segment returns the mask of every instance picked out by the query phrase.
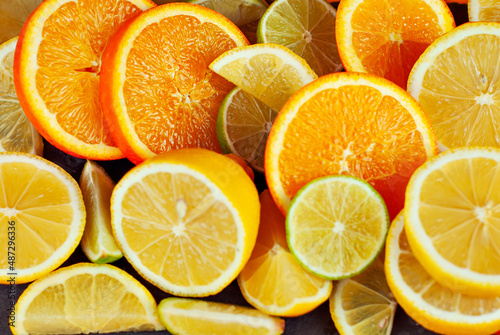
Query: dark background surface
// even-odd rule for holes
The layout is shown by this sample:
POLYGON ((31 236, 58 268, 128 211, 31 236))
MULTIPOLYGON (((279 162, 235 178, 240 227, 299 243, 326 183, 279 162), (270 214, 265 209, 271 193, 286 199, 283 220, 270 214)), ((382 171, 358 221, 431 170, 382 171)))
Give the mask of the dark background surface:
MULTIPOLYGON (((285 335, 334 335, 339 334, 335 328, 329 313, 328 301, 310 313, 296 318, 286 318, 285 335)), ((72 157, 63 153, 45 142, 44 154, 45 158, 61 166, 77 180, 83 168, 85 160, 72 157)), ((405 314, 402 308, 398 307, 394 323, 392 335, 436 334, 423 328, 405 314)), ((8 285, 0 285, 0 335, 11 334, 8 324, 9 307, 12 299, 9 299, 9 292, 12 288, 8 285)), ((236 282, 233 282, 219 294, 202 299, 249 306, 241 294, 236 282)), ((140 281, 153 295, 158 303, 170 295, 162 291, 142 278, 124 258, 111 264, 128 272, 140 281)), ((98 163, 104 167, 113 180, 117 182, 134 165, 126 159, 122 160, 98 163)), ((457 26, 467 21, 467 5, 448 4, 454 15, 457 26)), ((61 267, 81 262, 89 262, 79 246, 70 258, 61 267)), ((266 187, 264 177, 257 174, 255 180, 260 192, 266 187)), ((15 295, 17 299, 29 284, 15 285, 15 295)), ((162 335, 171 333, 165 331, 158 332, 120 333, 125 334, 148 335, 155 334, 162 335)))

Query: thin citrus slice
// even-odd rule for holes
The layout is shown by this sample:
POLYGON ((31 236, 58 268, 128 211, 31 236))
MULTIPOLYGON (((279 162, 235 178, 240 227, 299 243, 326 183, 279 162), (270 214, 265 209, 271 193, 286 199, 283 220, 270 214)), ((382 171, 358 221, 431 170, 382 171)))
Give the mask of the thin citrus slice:
POLYGON ((391 224, 386 244, 386 252, 385 271, 388 283, 397 301, 410 317, 427 329, 443 334, 457 335, 462 334, 491 334, 500 329, 500 297, 480 298, 455 292, 439 284, 421 265, 411 250, 405 233, 403 212, 391 224))
POLYGON ((334 291, 330 298, 330 313, 337 329, 341 335, 390 335, 392 330, 397 304, 388 286, 384 272, 384 264, 381 257, 378 257, 370 267, 357 276, 348 279, 344 279, 335 284, 334 291))
POLYGON ((32 283, 20 296, 16 305, 16 319, 15 326, 10 328, 14 334, 58 334, 105 333, 125 331, 151 331, 164 329, 158 317, 156 302, 151 294, 140 282, 124 271, 116 267, 105 264, 78 263, 67 267, 61 268, 47 275, 32 283))
POLYGON ((409 183, 406 195, 405 216, 405 228, 410 245, 416 257, 422 265, 436 280, 455 291, 472 295, 489 297, 500 296, 500 189, 497 185, 500 181, 500 149, 487 147, 464 147, 446 151, 433 158, 416 170, 409 183))
POLYGON ((176 150, 156 156, 133 168, 119 181, 112 194, 111 203, 112 226, 115 238, 126 258, 143 277, 166 292, 184 296, 203 296, 218 293, 235 279, 249 258, 256 241, 259 223, 259 202, 256 187, 241 166, 232 159, 205 149, 193 148, 176 150))
POLYGON ((500 146, 500 130, 498 126, 500 119, 500 70, 497 65, 500 61, 500 23, 482 23, 477 22, 463 24, 434 42, 422 55, 415 65, 409 77, 408 86, 408 91, 418 100, 433 126, 439 143, 445 147, 450 148, 465 146, 500 146))
POLYGON ((107 121, 114 130, 112 134, 124 154, 134 163, 138 163, 157 154, 175 149, 197 147, 201 147, 220 152, 216 131, 216 118, 221 102, 234 85, 209 70, 208 65, 222 53, 237 46, 246 45, 248 41, 237 27, 219 13, 201 6, 185 3, 170 3, 150 10, 130 21, 112 38, 103 57, 103 69, 100 89, 101 103, 107 121))
POLYGON ((0 31, 0 44, 19 35, 24 24, 33 10, 44 0, 11 0, 9 1, 0 1, 0 21, 2 24, 2 28, 0 31))
POLYGON ((22 107, 29 119, 44 138, 56 147, 74 156, 91 159, 108 160, 122 158, 123 155, 115 145, 105 124, 99 102, 99 84, 101 72, 101 56, 110 38, 122 23, 146 9, 156 5, 149 0, 45 0, 33 13, 24 26, 19 38, 14 61, 14 80, 17 94, 22 107))
POLYGON ((288 102, 275 120, 268 138, 265 155, 265 171, 267 183, 275 201, 284 214, 288 210, 290 201, 300 188, 313 179, 324 176, 336 174, 352 175, 368 181, 383 196, 392 219, 403 208, 405 188, 413 171, 430 157, 438 152, 437 144, 431 127, 418 103, 405 91, 385 79, 367 74, 347 73, 328 74, 299 90, 288 102))
POLYGON ((163 299, 158 306, 158 310, 160 319, 165 326, 171 333, 179 335, 206 334, 219 335, 228 334, 263 335, 278 335, 284 332, 285 321, 276 317, 269 316, 257 310, 247 307, 215 302, 208 302, 200 300, 172 297, 163 299))
POLYGON ((55 269, 68 259, 79 243, 84 230, 85 220, 85 209, 81 192, 76 182, 68 173, 58 166, 36 155, 9 152, 11 153, 0 153, 0 224, 1 228, 0 241, 5 246, 6 250, 0 257, 0 283, 6 284, 8 279, 15 278, 15 284, 30 282, 55 269))
POLYGON ((261 206, 261 217, 257 242, 250 259, 245 266, 238 277, 238 284, 245 299, 254 307, 267 314, 281 316, 292 317, 305 314, 313 310, 327 300, 333 287, 331 281, 317 277, 303 269, 288 249, 286 238, 285 218, 276 206, 268 190, 260 194, 261 206))
POLYGON ((43 142, 42 138, 27 118, 20 105, 14 88, 13 71, 13 67, 14 53, 18 39, 19 38, 15 37, 0 45, 0 151, 12 151, 29 153, 43 155, 43 142))
POLYGON ((110 198, 115 184, 107 174, 104 169, 92 161, 87 161, 82 171, 79 182, 85 204, 87 216, 85 230, 81 242, 82 249, 89 260, 96 263, 107 263, 115 261, 123 256, 116 243, 112 234, 110 207, 110 198))
POLYGON ((319 76, 342 70, 342 65, 338 53, 335 38, 335 25, 336 11, 334 7, 323 0, 277 0, 272 3, 260 20, 257 32, 257 39, 259 43, 275 43, 285 46, 304 59, 319 76))
POLYGON ((250 94, 236 87, 226 96, 221 105, 217 120, 217 132, 218 140, 223 153, 233 153, 243 158, 256 170, 263 173, 264 171, 264 153, 269 131, 277 113, 255 98, 250 94))
POLYGON ((351 277, 360 273, 372 263, 383 248, 390 221, 387 209, 382 198, 371 185, 360 179, 349 176, 328 176, 313 180, 304 186, 294 198, 286 217, 287 242, 292 253, 303 266, 312 273, 324 278, 336 280, 351 277))
POLYGON ((291 95, 304 85, 314 80, 318 77, 305 61, 305 60, 295 54, 289 49, 281 45, 268 43, 270 44, 259 44, 236 48, 224 53, 210 64, 210 69, 230 81, 243 90, 249 93, 269 107, 278 112, 291 95))
POLYGON ((200 5, 214 10, 223 15, 239 27, 258 20, 260 19, 268 7, 267 3, 262 0, 188 0, 187 2, 200 5))
POLYGON ((425 49, 437 38, 455 27, 454 17, 445 2, 441 0, 391 0, 387 1, 371 0, 341 0, 337 12, 336 29, 337 45, 344 68, 348 71, 366 72, 385 77, 406 90, 408 76, 414 64, 425 49))
POLYGON ((468 13, 469 21, 473 22, 477 21, 496 22, 500 22, 500 3, 495 0, 468 0, 468 13))

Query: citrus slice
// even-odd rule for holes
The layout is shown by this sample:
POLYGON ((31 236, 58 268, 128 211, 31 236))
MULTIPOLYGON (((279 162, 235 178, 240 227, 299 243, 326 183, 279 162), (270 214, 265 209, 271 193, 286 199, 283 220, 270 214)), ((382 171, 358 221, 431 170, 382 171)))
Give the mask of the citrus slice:
POLYGON ((226 96, 221 105, 217 120, 217 132, 218 140, 223 153, 233 153, 243 158, 256 170, 263 173, 264 171, 264 153, 269 131, 277 113, 255 98, 250 94, 236 87, 226 96))
POLYGON ((437 144, 431 127, 418 103, 405 91, 385 79, 367 74, 347 73, 327 74, 299 90, 285 105, 276 119, 269 134, 265 155, 265 174, 270 191, 276 203, 283 213, 287 211, 290 201, 300 188, 313 179, 324 176, 339 174, 351 175, 368 181, 384 198, 392 219, 403 208, 405 189, 412 172, 430 157, 438 152, 437 144))
POLYGON ((478 21, 495 22, 500 22, 500 2, 493 0, 468 0, 468 13, 469 21, 474 22, 478 21))
POLYGON ((224 53, 210 64, 210 69, 233 83, 244 91, 249 93, 269 107, 278 112, 291 95, 304 85, 314 80, 318 77, 305 61, 305 60, 295 54, 289 49, 281 45, 268 43, 270 44, 258 44, 249 46, 239 47, 224 53))
POLYGON ((464 147, 446 151, 431 159, 415 171, 408 185, 405 209, 405 229, 411 247, 416 257, 422 265, 438 282, 458 292, 484 297, 499 296, 500 288, 500 215, 498 209, 500 205, 500 188, 496 187, 500 181, 500 149, 487 147, 464 147))
POLYGON ((140 282, 124 271, 116 267, 105 264, 78 263, 67 267, 61 268, 45 276, 34 282, 21 294, 16 305, 16 318, 15 327, 10 326, 14 334, 60 334, 103 333, 126 331, 151 331, 164 329, 158 317, 156 302, 151 294, 140 282))
POLYGON ((27 118, 20 105, 14 88, 13 71, 13 67, 14 53, 18 39, 16 36, 0 45, 0 151, 12 151, 29 153, 43 155, 43 142, 42 138, 27 118))
POLYGON ((266 10, 268 6, 266 2, 262 0, 188 0, 189 3, 196 4, 215 10, 230 20, 239 27, 255 21, 258 21, 266 10))
POLYGON ((384 264, 381 257, 378 257, 370 267, 357 276, 339 281, 335 286, 329 302, 331 316, 336 328, 341 335, 390 335, 392 330, 397 304, 388 286, 384 272, 384 264))
POLYGON ((342 65, 338 53, 335 38, 335 27, 336 11, 334 7, 323 0, 277 0, 272 3, 260 20, 257 32, 258 43, 275 43, 285 46, 304 59, 319 76, 342 70, 342 65))
POLYGON ((256 241, 259 223, 259 202, 256 187, 241 166, 232 159, 205 149, 194 148, 174 150, 150 159, 132 169, 119 181, 112 194, 111 203, 112 227, 116 241, 126 258, 143 277, 164 291, 177 295, 188 296, 204 296, 218 293, 235 279, 249 258, 256 241))
POLYGON ((390 221, 387 209, 382 198, 371 185, 360 179, 349 176, 328 176, 313 180, 304 186, 294 198, 286 217, 287 242, 292 253, 303 266, 312 273, 324 278, 336 280, 351 277, 362 272, 372 263, 383 248, 390 221))
POLYGON ((418 0, 392 1, 366 0, 342 0, 339 5, 337 12, 336 29, 336 39, 340 57, 345 70, 371 73, 388 79, 406 90, 408 76, 414 64, 425 49, 437 38, 455 27, 454 17, 445 2, 441 0, 418 0))
POLYGON ((171 150, 190 147, 201 147, 220 152, 216 131, 217 112, 224 97, 235 86, 208 69, 208 65, 222 53, 234 47, 248 44, 246 38, 234 24, 217 12, 198 5, 183 3, 170 3, 150 10, 130 21, 112 38, 103 57, 103 69, 100 89, 101 103, 107 121, 114 130, 112 134, 124 154, 134 163, 138 163, 157 154, 171 150))
POLYGON ((283 333, 285 324, 283 319, 275 317, 269 316, 251 308, 228 304, 183 298, 170 297, 162 300, 158 307, 160 319, 165 326, 171 333, 181 335, 204 334, 234 334, 257 335, 278 335, 283 333))
POLYGON ((119 1, 99 0, 45 0, 33 13, 24 26, 19 38, 14 63, 14 82, 21 106, 35 127, 45 139, 58 148, 73 156, 90 159, 107 160, 122 158, 122 154, 111 138, 110 131, 104 121, 99 101, 99 83, 101 75, 101 56, 110 38, 123 22, 156 5, 149 0, 123 0, 119 1))
POLYGON ((0 283, 6 284, 8 279, 15 278, 15 284, 30 282, 53 270, 66 261, 78 245, 84 230, 85 220, 85 209, 80 190, 77 183, 68 173, 58 166, 36 155, 9 152, 0 154, 0 223, 2 230, 0 241, 7 248, 0 258, 0 283))
POLYGON ((43 0, 12 0, 10 1, 0 1, 0 22, 2 22, 2 28, 0 31, 0 44, 19 35, 22 28, 31 13, 43 0))
POLYGON ((256 245, 250 258, 238 277, 238 284, 245 299, 254 307, 267 314, 280 316, 293 317, 305 314, 313 310, 327 300, 332 290, 332 285, 331 281, 319 278, 303 269, 288 249, 286 238, 285 218, 276 206, 268 190, 260 194, 261 206, 261 211, 259 231, 256 245))
POLYGON ((476 22, 463 24, 433 43, 422 55, 415 65, 410 75, 408 83, 408 91, 418 100, 432 124, 438 140, 440 144, 447 148, 466 146, 500 146, 500 131, 497 126, 500 121, 500 89, 498 88, 499 72, 497 65, 500 60, 500 54, 496 52, 500 43, 500 23, 482 23, 476 22))
POLYGON ((107 174, 104 169, 92 161, 87 161, 82 171, 79 182, 82 193, 87 215, 85 228, 81 243, 82 249, 89 260, 96 263, 107 263, 115 261, 123 256, 116 243, 112 234, 110 207, 110 199, 115 184, 107 174))
POLYGON ((403 212, 391 224, 386 244, 386 252, 385 271, 388 283, 397 301, 409 316, 424 327, 435 332, 452 335, 457 334, 491 334, 500 329, 500 297, 480 298, 455 292, 437 282, 421 265, 410 248, 405 231, 403 212))

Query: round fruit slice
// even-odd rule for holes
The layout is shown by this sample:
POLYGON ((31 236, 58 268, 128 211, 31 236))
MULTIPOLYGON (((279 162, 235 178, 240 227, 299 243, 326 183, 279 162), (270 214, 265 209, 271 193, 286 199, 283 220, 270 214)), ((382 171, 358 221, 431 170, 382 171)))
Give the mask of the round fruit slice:
POLYGON ((88 159, 111 160, 124 157, 111 138, 110 131, 105 123, 99 103, 98 93, 101 70, 101 55, 110 38, 122 23, 146 9, 156 5, 149 0, 127 0, 119 1, 97 0, 45 0, 33 13, 24 26, 19 39, 14 62, 14 78, 17 95, 23 109, 33 124, 43 137, 56 147, 74 156, 88 159))
POLYGON ((111 200, 112 225, 115 239, 127 259, 144 278, 169 293, 186 296, 204 296, 217 293, 234 280, 249 258, 256 241, 259 224, 259 201, 256 187, 241 166, 229 157, 204 149, 193 148, 176 150, 154 157, 131 170, 120 180, 113 192, 111 200))
POLYGON ((336 283, 334 290, 330 298, 330 313, 337 329, 341 335, 391 335, 397 304, 387 284, 384 272, 384 264, 380 256, 370 267, 357 276, 348 279, 344 279, 336 283))
POLYGON ((342 0, 339 5, 337 13, 336 28, 337 45, 344 68, 348 71, 353 71, 371 73, 388 79, 406 90, 408 76, 414 64, 425 49, 437 38, 455 27, 454 17, 445 2, 441 0, 416 0, 394 1, 364 0, 342 0))
POLYGON ((500 148, 465 147, 448 150, 433 158, 416 170, 408 185, 405 208, 405 227, 410 245, 416 257, 425 269, 439 282, 455 291, 472 295, 490 297, 499 295, 500 289, 500 214, 497 209, 500 205, 500 188, 496 187, 500 181, 500 148))
MULTIPOLYGON (((455 292, 437 282, 421 265, 410 248, 405 231, 403 212, 391 224, 386 244, 386 252, 385 271, 388 283, 397 301, 410 317, 426 328, 437 333, 454 335, 465 334, 491 334, 500 329, 500 297, 480 298, 455 292)), ((454 247, 459 246, 458 243, 453 243, 454 247)))
POLYGON ((295 54, 289 49, 281 45, 268 43, 270 44, 259 44, 236 48, 224 53, 210 64, 210 69, 233 83, 244 91, 252 95, 278 113, 289 97, 304 85, 316 79, 318 77, 305 61, 305 60, 295 54))
POLYGON ((257 335, 278 335, 283 333, 285 327, 284 320, 276 317, 269 316, 251 308, 215 302, 207 302, 199 300, 182 298, 171 297, 162 300, 157 308, 162 322, 171 333, 181 335, 204 334, 234 334, 257 335))
POLYGON ((439 143, 447 148, 466 146, 491 146, 500 147, 500 130, 498 126, 500 119, 500 89, 498 85, 499 78, 497 65, 500 61, 500 55, 496 53, 500 42, 500 23, 468 23, 458 27, 433 43, 422 55, 415 65, 410 75, 408 83, 408 92, 418 100, 433 126, 439 143))
POLYGON ((255 21, 259 20, 268 7, 267 3, 262 0, 188 0, 187 2, 203 6, 215 10, 230 20, 239 27, 255 21))
POLYGON ((13 334, 59 334, 104 333, 128 331, 151 331, 164 329, 158 317, 156 303, 152 295, 140 282, 124 271, 111 265, 103 264, 80 263, 59 269, 47 275, 32 283, 20 296, 16 305, 16 318, 15 327, 10 326, 13 334))
POLYGON ((381 196, 366 182, 357 178, 348 176, 329 176, 313 180, 302 188, 294 198, 286 217, 287 242, 292 253, 303 266, 312 273, 324 278, 336 280, 351 277, 361 272, 371 264, 383 248, 390 221, 387 209, 381 196))
POLYGON ((6 284, 13 275, 16 284, 30 282, 55 269, 68 259, 79 243, 83 233, 85 224, 85 209, 81 192, 76 182, 68 173, 58 166, 38 156, 20 153, 0 153, 0 224, 1 228, 0 241, 5 246, 6 250, 0 257, 0 283, 6 284))
POLYGON ((290 317, 302 315, 313 310, 327 300, 333 287, 331 281, 319 278, 303 269, 288 249, 286 238, 285 218, 276 206, 268 190, 260 194, 261 206, 261 216, 258 236, 256 245, 250 258, 238 277, 238 284, 245 299, 253 306, 266 314, 290 317))
POLYGON ((184 3, 173 3, 157 7, 128 22, 111 40, 103 57, 103 68, 100 91, 101 103, 107 121, 114 130, 112 134, 124 154, 133 162, 138 163, 157 154, 171 150, 183 148, 201 147, 220 152, 216 131, 216 118, 221 102, 234 85, 209 70, 208 65, 222 53, 237 46, 246 45, 248 41, 237 27, 219 13, 201 6, 184 3))
POLYGON ((478 21, 495 22, 500 22, 500 2, 493 0, 468 0, 468 13, 469 21, 474 22, 478 21))
POLYGON ((9 151, 22 152, 41 155, 43 154, 43 142, 42 138, 27 118, 20 105, 15 90, 13 76, 13 67, 14 53, 18 39, 19 38, 15 37, 0 45, 0 151, 9 151))
POLYGON ((85 230, 81 242, 82 249, 89 260, 96 263, 107 263, 115 261, 123 256, 116 243, 112 234, 110 207, 110 199, 115 184, 107 174, 104 169, 92 161, 87 161, 82 171, 79 182, 85 204, 87 216, 85 230))
POLYGON ((264 171, 264 155, 266 143, 271 126, 277 116, 277 112, 268 107, 248 93, 236 87, 225 97, 220 108, 217 120, 217 134, 219 143, 223 153, 233 153, 243 158, 256 170, 263 173, 264 171))
POLYGON ((22 28, 31 13, 43 0, 14 0, 12 1, 0 1, 0 21, 2 24, 2 28, 0 31, 0 44, 19 35, 22 28))
POLYGON ((323 0, 277 0, 272 3, 260 20, 257 35, 258 43, 275 43, 285 46, 304 59, 319 76, 342 70, 342 65, 338 53, 335 38, 335 27, 336 11, 334 7, 323 0))
POLYGON ((431 127, 418 103, 406 92, 385 79, 371 75, 354 73, 338 73, 326 75, 299 90, 283 108, 273 124, 267 143, 265 155, 265 173, 270 192, 283 213, 287 211, 290 201, 300 188, 313 179, 324 176, 339 174, 351 175, 368 181, 383 196, 392 219, 403 208, 405 188, 413 171, 430 157, 438 153, 438 147, 431 127))

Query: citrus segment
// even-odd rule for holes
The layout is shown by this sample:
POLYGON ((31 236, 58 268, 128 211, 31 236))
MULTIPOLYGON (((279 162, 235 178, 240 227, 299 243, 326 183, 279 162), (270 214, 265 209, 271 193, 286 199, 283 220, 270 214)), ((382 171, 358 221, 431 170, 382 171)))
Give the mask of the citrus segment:
POLYGON ((383 1, 373 0, 342 0, 338 6, 336 25, 336 39, 340 57, 346 70, 371 73, 388 79, 406 90, 408 76, 414 64, 425 49, 437 38, 455 27, 453 15, 443 0, 408 0, 403 2, 398 0, 383 1))
POLYGON ((406 195, 405 216, 405 227, 410 245, 416 257, 425 269, 439 282, 455 291, 477 296, 498 296, 500 287, 500 215, 498 209, 500 205, 500 190, 496 186, 500 177, 500 149, 484 147, 464 147, 446 151, 433 158, 416 170, 409 183, 406 195))
MULTIPOLYGON (((455 292, 440 284, 424 269, 415 256, 411 249, 405 231, 404 216, 402 212, 391 224, 386 244, 386 252, 385 271, 388 283, 397 301, 409 316, 424 327, 432 331, 444 334, 492 334, 500 328, 500 297, 480 298, 455 292)), ((454 243, 455 248, 459 243, 454 243)))
POLYGON ((500 146, 500 131, 497 126, 500 121, 500 90, 498 86, 500 79, 500 72, 497 65, 500 59, 500 23, 482 23, 476 22, 463 24, 434 42, 422 55, 415 65, 410 75, 408 83, 408 91, 418 100, 433 126, 438 140, 443 147, 451 148, 465 146, 500 146))
POLYGON ((13 0, 11 1, 4 1, 0 2, 0 22, 2 22, 2 29, 0 32, 0 44, 19 35, 22 28, 31 13, 43 0, 13 0))
POLYGON ((210 65, 210 69, 261 101, 269 107, 278 112, 291 95, 296 92, 299 88, 317 78, 317 76, 305 61, 287 48, 277 44, 270 44, 259 44, 241 47, 226 52, 216 59, 210 65))
POLYGON ((260 335, 278 335, 283 333, 284 329, 284 320, 276 317, 269 316, 251 308, 215 302, 207 302, 199 300, 170 297, 162 300, 158 307, 160 318, 162 322, 171 333, 180 335, 199 334, 237 334, 260 335))
POLYGON ((104 264, 78 263, 55 271, 32 283, 20 296, 16 305, 16 319, 15 327, 10 327, 14 334, 59 334, 104 333, 126 331, 151 331, 164 329, 158 318, 156 303, 152 295, 140 282, 124 271, 113 266, 104 264))
POLYGON ((474 22, 478 21, 495 22, 500 22, 500 5, 497 1, 493 0, 468 0, 468 13, 469 21, 474 22))
POLYGON ((378 193, 366 182, 350 176, 329 176, 316 179, 305 185, 294 198, 286 217, 287 242, 292 253, 307 270, 321 277, 334 280, 351 277, 361 272, 371 264, 383 248, 389 224, 389 218, 386 206, 378 193))
POLYGON ((148 160, 129 171, 118 183, 113 192, 111 200, 112 227, 115 239, 127 259, 143 277, 166 292, 186 296, 204 296, 217 293, 234 280, 248 259, 255 244, 259 223, 259 208, 258 195, 255 186, 241 166, 230 158, 208 150, 195 148, 171 151, 148 160))
POLYGON ((266 2, 262 0, 188 0, 189 3, 196 4, 215 10, 230 20, 239 27, 255 21, 258 21, 267 8, 268 6, 266 2))
POLYGON ((282 212, 286 213, 291 199, 301 187, 315 178, 336 174, 352 175, 368 181, 384 198, 392 218, 403 208, 405 187, 413 171, 430 157, 438 152, 437 144, 431 127, 418 103, 405 91, 386 80, 372 75, 352 73, 338 73, 326 75, 299 90, 285 105, 273 124, 267 143, 265 155, 265 172, 270 191, 282 212))
POLYGON ((268 189, 260 195, 261 205, 261 217, 257 242, 252 255, 238 277, 238 284, 245 299, 253 306, 266 314, 291 317, 305 314, 313 310, 327 300, 333 287, 331 281, 322 279, 305 271, 290 252, 287 245, 286 236, 285 219, 274 203, 268 189))
POLYGON ((14 272, 16 285, 32 281, 56 268, 66 261, 79 244, 85 226, 85 209, 80 190, 77 183, 68 173, 58 166, 38 156, 19 153, 0 153, 0 223, 3 232, 0 236, 0 242, 9 249, 0 257, 0 282, 6 284, 14 272))

